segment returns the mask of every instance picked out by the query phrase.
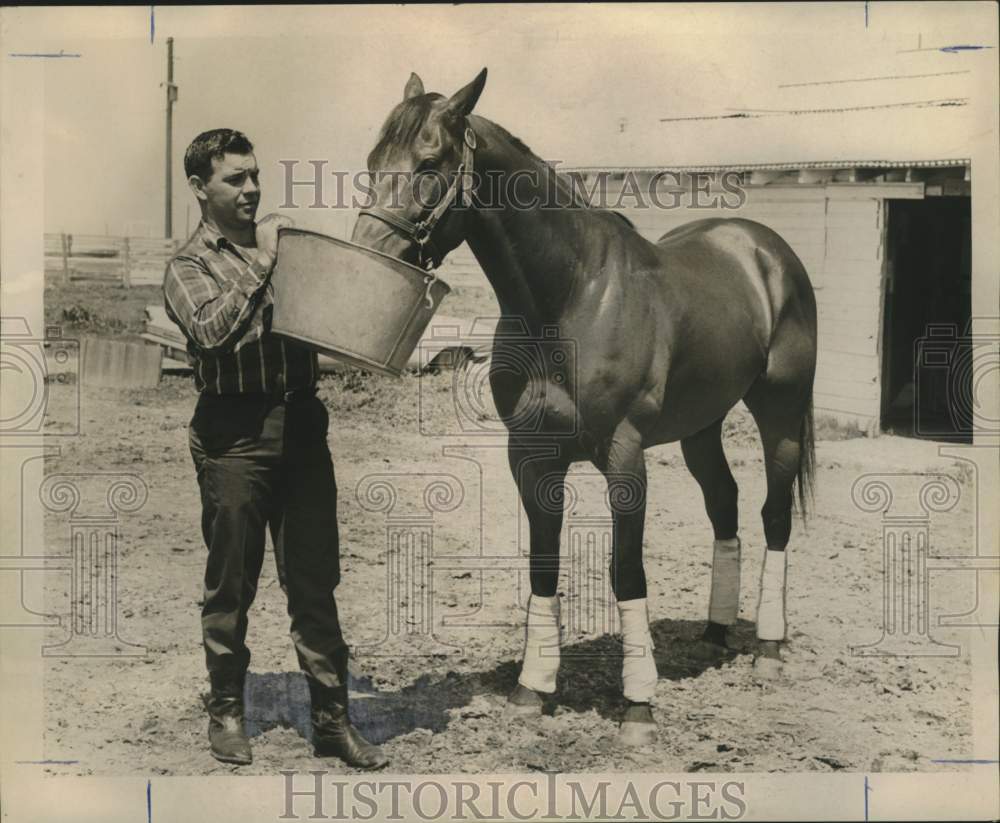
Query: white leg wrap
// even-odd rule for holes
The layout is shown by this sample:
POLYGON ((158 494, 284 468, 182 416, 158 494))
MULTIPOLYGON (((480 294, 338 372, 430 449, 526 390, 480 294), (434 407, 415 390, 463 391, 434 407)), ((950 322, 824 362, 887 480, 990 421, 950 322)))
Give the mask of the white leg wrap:
POLYGON ((650 702, 653 698, 658 677, 653 654, 654 647, 650 631, 646 598, 619 602, 618 606, 621 623, 624 649, 623 670, 623 690, 625 698, 634 702, 650 702))
POLYGON ((757 619, 757 637, 761 640, 781 641, 785 639, 786 629, 785 609, 786 605, 786 579, 787 551, 768 549, 765 556, 761 579, 760 595, 757 619))
POLYGON ((558 595, 550 597, 540 597, 532 594, 529 598, 525 645, 521 674, 518 681, 521 685, 539 692, 552 694, 556 689, 556 677, 559 664, 560 633, 559 604, 558 595))
POLYGON ((738 615, 740 599, 740 542, 738 538, 714 541, 711 588, 709 610, 709 621, 726 626, 734 625, 738 615))

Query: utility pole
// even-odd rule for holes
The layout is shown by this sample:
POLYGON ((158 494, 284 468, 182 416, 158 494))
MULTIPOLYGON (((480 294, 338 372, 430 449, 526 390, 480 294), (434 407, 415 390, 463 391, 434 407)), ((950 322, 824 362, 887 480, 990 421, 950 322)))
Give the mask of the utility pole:
POLYGON ((172 107, 177 98, 177 87, 173 82, 173 37, 167 37, 167 71, 166 94, 166 145, 165 168, 165 220, 164 237, 172 238, 172 107))

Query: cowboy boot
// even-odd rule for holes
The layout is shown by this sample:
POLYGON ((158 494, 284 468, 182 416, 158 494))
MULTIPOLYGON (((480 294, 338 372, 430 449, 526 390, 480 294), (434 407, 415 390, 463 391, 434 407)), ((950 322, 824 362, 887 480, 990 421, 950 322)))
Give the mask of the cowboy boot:
POLYGON ((378 769, 388 764, 388 758, 379 747, 366 741, 351 723, 348 714, 348 689, 345 675, 340 685, 334 687, 324 686, 311 678, 307 678, 311 699, 311 714, 313 733, 314 755, 318 757, 337 757, 349 766, 361 769, 378 769))
POLYGON ((211 693, 207 702, 207 708, 210 718, 208 731, 211 755, 222 762, 248 766, 252 761, 251 747, 244 730, 244 708, 243 695, 245 674, 238 675, 210 673, 211 693))

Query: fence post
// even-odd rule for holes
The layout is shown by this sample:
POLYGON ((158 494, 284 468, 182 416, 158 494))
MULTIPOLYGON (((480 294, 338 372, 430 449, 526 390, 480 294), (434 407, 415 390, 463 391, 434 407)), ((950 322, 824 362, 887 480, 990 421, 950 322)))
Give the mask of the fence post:
POLYGON ((130 288, 131 284, 131 270, 130 247, 130 242, 128 236, 123 237, 123 246, 122 250, 123 256, 122 283, 125 288, 130 288))
POLYGON ((61 242, 63 269, 63 281, 67 286, 70 282, 69 257, 70 252, 71 236, 61 232, 61 242))

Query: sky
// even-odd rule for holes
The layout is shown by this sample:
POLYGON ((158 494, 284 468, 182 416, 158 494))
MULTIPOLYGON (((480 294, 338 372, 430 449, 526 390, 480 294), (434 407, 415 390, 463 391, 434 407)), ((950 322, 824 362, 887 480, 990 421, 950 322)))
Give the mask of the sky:
MULTIPOLYGON (((173 218, 176 237, 197 223, 197 210, 182 171, 183 149, 198 132, 223 125, 244 130, 256 145, 264 189, 261 214, 277 209, 284 193, 281 160, 299 159, 299 175, 309 171, 308 160, 327 160, 329 170, 359 171, 386 115, 399 100, 411 70, 421 75, 428 91, 455 92, 485 66, 490 75, 476 111, 506 127, 544 158, 577 165, 613 164, 625 156, 666 164, 695 156, 716 125, 662 122, 665 118, 719 116, 738 110, 755 112, 972 97, 983 72, 996 64, 996 30, 983 26, 985 4, 858 4, 497 6, 185 7, 151 7, 4 10, 3 52, 77 52, 80 58, 44 59, 45 226, 47 231, 163 235, 166 37, 174 37, 175 81, 179 88, 173 131, 173 218), (940 46, 987 45, 988 49, 941 52, 940 46), (828 83, 874 76, 900 77, 893 81, 828 83)), ((753 121, 751 153, 774 136, 790 154, 819 140, 865 143, 866 134, 832 134, 822 119, 775 117, 753 121), (796 133, 800 121, 814 130, 796 133)), ((300 225, 343 236, 352 218, 344 210, 299 208, 292 214, 300 225)), ((933 136, 908 125, 914 146, 938 153, 933 136)), ((738 149, 723 142, 712 154, 738 149)))

